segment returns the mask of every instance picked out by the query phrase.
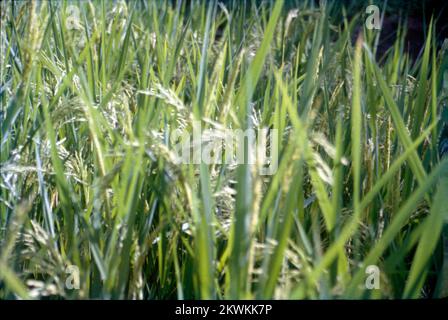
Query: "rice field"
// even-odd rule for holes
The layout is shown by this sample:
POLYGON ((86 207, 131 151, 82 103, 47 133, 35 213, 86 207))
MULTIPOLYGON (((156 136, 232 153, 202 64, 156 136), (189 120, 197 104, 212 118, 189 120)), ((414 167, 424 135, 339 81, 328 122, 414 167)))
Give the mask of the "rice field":
POLYGON ((368 299, 435 298, 448 297, 448 157, 442 155, 448 134, 448 43, 439 37, 434 17, 424 23, 425 40, 415 57, 408 52, 406 21, 402 20, 386 51, 379 48, 381 30, 366 28, 366 13, 333 1, 173 1, 5 1, 1 1, 0 118, 1 127, 0 180, 0 299, 368 299), (255 133, 233 148, 208 149, 214 161, 179 159, 180 132, 190 140, 199 124, 200 146, 226 135, 227 130, 255 133))

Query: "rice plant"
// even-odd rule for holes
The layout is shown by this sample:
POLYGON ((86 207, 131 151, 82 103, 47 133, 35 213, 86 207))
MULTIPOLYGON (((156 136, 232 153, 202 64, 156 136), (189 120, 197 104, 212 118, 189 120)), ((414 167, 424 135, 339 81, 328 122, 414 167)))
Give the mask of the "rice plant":
MULTIPOLYGON (((350 12, 338 2, 290 1, 101 1, 1 1, 1 17, 0 292, 0 299, 322 299, 435 298, 448 296, 448 106, 448 44, 438 37, 436 17, 424 23, 425 42, 416 58, 408 52, 406 22, 402 22, 388 50, 378 50, 380 30, 366 28, 364 11, 350 12), (254 155, 254 162, 180 162, 175 149, 179 142, 172 133, 179 129, 193 136, 195 123, 217 136, 226 129, 274 132, 278 143, 276 151, 270 144, 266 153, 279 159, 272 173, 263 174, 260 154, 249 140, 240 147, 245 153, 254 155)), ((222 156, 234 159, 238 150, 225 150, 222 156)), ((255 141, 264 139, 257 133, 255 141)))

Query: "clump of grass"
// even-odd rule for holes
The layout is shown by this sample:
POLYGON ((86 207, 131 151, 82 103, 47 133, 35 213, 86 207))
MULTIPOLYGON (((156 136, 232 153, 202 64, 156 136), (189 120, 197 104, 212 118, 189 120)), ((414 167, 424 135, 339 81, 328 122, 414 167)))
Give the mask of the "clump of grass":
POLYGON ((448 254, 446 243, 448 160, 440 158, 438 140, 443 124, 439 117, 446 106, 448 90, 444 76, 448 63, 446 47, 439 47, 433 21, 428 24, 427 40, 417 61, 406 54, 405 29, 400 30, 394 44, 378 62, 375 57, 378 31, 364 29, 362 14, 339 22, 331 19, 337 4, 317 6, 305 3, 284 7, 282 1, 255 3, 178 2, 174 5, 160 1, 124 2, 2 2, 1 40, 1 69, 0 298, 53 298, 209 299, 298 298, 395 298, 440 297, 447 294, 448 254), (268 127, 279 131, 279 169, 272 175, 262 175, 249 164, 234 165, 177 164, 169 134, 178 127, 192 131, 193 121, 200 121, 204 129, 268 127), (381 272, 380 290, 369 290, 364 286, 367 266, 376 264, 381 272), (68 265, 79 269, 79 288, 67 287, 68 265))

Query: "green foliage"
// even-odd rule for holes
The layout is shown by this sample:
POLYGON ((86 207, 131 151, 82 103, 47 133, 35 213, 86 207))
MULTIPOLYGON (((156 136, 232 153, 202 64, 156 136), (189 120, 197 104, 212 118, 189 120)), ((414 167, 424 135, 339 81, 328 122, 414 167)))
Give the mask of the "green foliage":
MULTIPOLYGON (((129 299, 267 299, 394 298, 441 297, 447 290, 448 250, 446 246, 448 159, 439 157, 439 136, 444 123, 441 117, 447 102, 448 88, 440 77, 446 73, 446 47, 437 48, 434 22, 429 23, 422 55, 415 62, 406 52, 405 29, 400 29, 394 44, 378 62, 375 58, 377 31, 364 29, 362 14, 340 21, 331 18, 335 6, 319 7, 305 1, 294 8, 280 1, 234 3, 142 1, 1 2, 1 57, 0 298, 129 299), (279 133, 279 161, 276 173, 262 176, 254 164, 180 164, 176 161, 170 133, 180 127, 192 133, 194 121, 200 121, 203 129, 277 129, 279 133), (381 289, 371 291, 364 286, 366 266, 377 265, 381 272, 381 289), (67 287, 67 265, 79 268, 80 289, 67 287)), ((245 152, 254 151, 254 146, 245 143, 245 152)))

